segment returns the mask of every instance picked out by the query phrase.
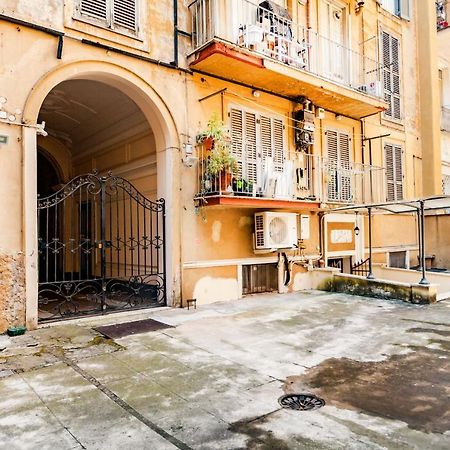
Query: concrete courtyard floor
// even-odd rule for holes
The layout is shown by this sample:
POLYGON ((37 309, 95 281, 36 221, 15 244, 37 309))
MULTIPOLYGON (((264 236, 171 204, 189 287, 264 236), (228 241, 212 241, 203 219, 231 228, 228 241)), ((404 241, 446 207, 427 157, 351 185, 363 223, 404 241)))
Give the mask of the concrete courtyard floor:
POLYGON ((0 337, 0 449, 7 449, 211 449, 450 449, 450 302, 442 302, 428 307, 320 292, 306 292, 286 295, 260 295, 233 302, 212 304, 195 310, 163 309, 98 317, 52 325, 15 338, 0 337), (148 317, 170 324, 173 328, 111 340, 104 338, 92 329, 96 326, 140 319, 148 317), (277 400, 282 394, 311 392, 324 399, 327 405, 315 411, 301 412, 281 408, 277 400))

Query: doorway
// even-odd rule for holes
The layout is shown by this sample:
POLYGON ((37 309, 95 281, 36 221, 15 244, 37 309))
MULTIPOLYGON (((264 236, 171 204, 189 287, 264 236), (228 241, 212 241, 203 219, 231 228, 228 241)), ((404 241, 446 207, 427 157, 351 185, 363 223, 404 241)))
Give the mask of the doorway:
POLYGON ((157 196, 157 167, 155 138, 151 126, 136 103, 122 91, 105 83, 88 79, 77 79, 62 82, 49 92, 42 105, 38 120, 46 122, 47 136, 38 138, 37 184, 38 262, 38 303, 39 321, 57 320, 85 315, 166 305, 165 201, 157 196), (57 166, 64 167, 68 182, 64 184, 57 166))

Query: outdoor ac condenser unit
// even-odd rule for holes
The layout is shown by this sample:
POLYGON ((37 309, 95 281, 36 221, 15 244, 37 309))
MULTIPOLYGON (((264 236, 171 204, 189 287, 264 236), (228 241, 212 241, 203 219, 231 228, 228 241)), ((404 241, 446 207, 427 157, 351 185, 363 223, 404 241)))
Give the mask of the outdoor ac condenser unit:
POLYGON ((298 240, 297 233, 297 214, 293 213, 265 212, 255 213, 255 250, 271 250, 292 248, 297 245, 298 240))

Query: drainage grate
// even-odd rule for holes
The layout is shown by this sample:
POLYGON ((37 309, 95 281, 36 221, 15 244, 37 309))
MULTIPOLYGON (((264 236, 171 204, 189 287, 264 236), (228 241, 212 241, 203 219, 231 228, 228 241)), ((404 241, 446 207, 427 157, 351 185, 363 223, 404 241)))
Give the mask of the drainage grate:
POLYGON ((303 411, 308 411, 320 408, 325 405, 325 401, 322 399, 312 394, 290 394, 284 395, 279 398, 278 402, 283 408, 296 410, 303 411))

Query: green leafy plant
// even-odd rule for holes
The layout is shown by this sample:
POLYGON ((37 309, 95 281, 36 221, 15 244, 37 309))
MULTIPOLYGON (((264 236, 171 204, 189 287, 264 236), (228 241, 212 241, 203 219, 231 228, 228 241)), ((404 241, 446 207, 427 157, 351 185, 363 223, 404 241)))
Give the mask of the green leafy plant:
POLYGON ((215 112, 211 117, 208 122, 205 130, 198 134, 196 139, 198 143, 203 143, 205 140, 210 139, 214 142, 214 146, 221 143, 230 142, 231 140, 229 133, 224 122, 219 118, 217 113, 215 112))
POLYGON ((228 145, 217 145, 217 141, 208 157, 207 166, 207 171, 210 175, 214 177, 218 176, 221 172, 234 174, 237 170, 237 162, 235 158, 231 153, 228 145))

